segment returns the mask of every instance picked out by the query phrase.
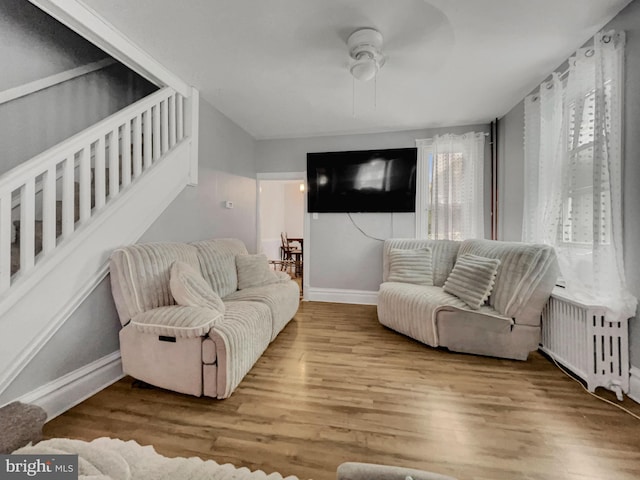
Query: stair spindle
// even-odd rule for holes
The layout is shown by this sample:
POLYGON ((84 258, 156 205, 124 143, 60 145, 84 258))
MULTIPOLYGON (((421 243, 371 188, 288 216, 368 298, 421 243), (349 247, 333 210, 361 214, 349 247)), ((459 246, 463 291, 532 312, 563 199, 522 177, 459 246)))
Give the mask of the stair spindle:
POLYGON ((10 193, 4 193, 0 198, 0 293, 4 292, 10 287, 11 277, 11 209, 12 199, 10 193))
POLYGON ((42 235, 43 255, 52 251, 56 245, 56 166, 54 165, 48 168, 43 177, 42 192, 42 212, 43 228, 42 235))
POLYGON ((142 172, 142 156, 141 119, 141 115, 136 115, 132 122, 133 126, 133 179, 137 178, 142 172))
POLYGON ((94 174, 94 181, 95 209, 97 210, 101 208, 105 205, 106 194, 105 181, 105 137, 100 135, 95 145, 94 174))
POLYGON ((121 151, 122 163, 121 161, 122 175, 122 188, 128 186, 131 182, 131 125, 129 120, 122 127, 121 151))
POLYGON ((20 190, 20 271, 24 273, 28 272, 34 267, 35 249, 35 178, 33 177, 26 181, 20 190))
POLYGON ((164 99, 160 104, 161 120, 161 132, 162 154, 166 153, 169 148, 169 133, 168 110, 168 99, 164 99))
POLYGON ((143 123, 143 146, 144 168, 145 170, 151 166, 153 160, 152 151, 152 117, 151 108, 150 108, 144 112, 143 123))
POLYGON ((169 140, 169 148, 173 148, 176 142, 176 127, 177 129, 176 120, 176 115, 175 94, 169 97, 168 102, 168 118, 169 140))
POLYGON ((176 94, 177 118, 177 141, 181 141, 184 136, 184 98, 181 94, 176 94))
POLYGON ((62 235, 63 239, 67 239, 74 231, 75 215, 75 181, 74 177, 75 163, 75 155, 71 154, 65 159, 63 166, 62 189, 62 235))
POLYGON ((89 218, 91 214, 91 180, 90 157, 90 152, 87 146, 80 151, 79 166, 79 218, 82 223, 86 222, 89 218))
POLYGON ((157 161, 162 155, 161 148, 161 132, 160 121, 161 117, 160 112, 160 103, 157 103, 153 108, 153 162, 157 161))
POLYGON ((109 195, 110 199, 116 196, 119 192, 119 129, 117 126, 109 135, 109 195))

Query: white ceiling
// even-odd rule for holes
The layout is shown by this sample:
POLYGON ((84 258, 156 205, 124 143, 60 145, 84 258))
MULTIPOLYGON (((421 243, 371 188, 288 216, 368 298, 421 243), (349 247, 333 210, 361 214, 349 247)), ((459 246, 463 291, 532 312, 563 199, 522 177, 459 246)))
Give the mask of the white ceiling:
POLYGON ((202 97, 258 139, 389 131, 484 123, 505 114, 537 84, 622 9, 631 0, 181 0, 83 0, 87 4, 175 74, 199 89, 202 97), (387 60, 377 79, 377 103, 374 98, 374 83, 353 82, 347 68, 349 63, 346 40, 351 32, 360 27, 375 27, 384 35, 387 60))

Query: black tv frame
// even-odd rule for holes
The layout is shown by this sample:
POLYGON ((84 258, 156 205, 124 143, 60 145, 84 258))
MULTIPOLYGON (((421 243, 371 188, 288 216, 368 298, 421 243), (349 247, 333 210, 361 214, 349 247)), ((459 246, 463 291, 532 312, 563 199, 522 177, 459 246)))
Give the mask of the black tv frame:
POLYGON ((309 213, 362 213, 415 212, 417 156, 417 147, 387 149, 320 152, 307 153, 307 209, 309 213), (348 173, 349 167, 358 167, 376 159, 386 160, 388 166, 393 159, 401 161, 401 168, 394 169, 401 174, 391 176, 393 172, 386 171, 384 181, 400 187, 384 192, 373 189, 348 189, 344 186, 356 181, 352 175, 348 173), (320 181, 321 174, 325 176, 325 182, 331 182, 331 186, 323 188, 320 181))

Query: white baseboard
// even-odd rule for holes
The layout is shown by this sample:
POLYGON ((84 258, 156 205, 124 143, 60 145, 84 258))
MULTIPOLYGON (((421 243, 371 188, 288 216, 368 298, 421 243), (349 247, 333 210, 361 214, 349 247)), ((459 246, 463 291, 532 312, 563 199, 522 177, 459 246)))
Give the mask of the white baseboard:
POLYGON ((120 351, 116 351, 48 383, 20 397, 18 401, 37 405, 43 408, 47 413, 47 421, 51 420, 110 385, 124 377, 122 368, 120 351))
POLYGON ((310 287, 305 290, 307 301, 314 301, 325 302, 344 303, 357 304, 376 305, 377 303, 378 291, 368 291, 343 289, 321 288, 310 287))
POLYGON ((630 378, 629 391, 627 396, 638 403, 640 403, 640 368, 631 366, 630 371, 630 378))

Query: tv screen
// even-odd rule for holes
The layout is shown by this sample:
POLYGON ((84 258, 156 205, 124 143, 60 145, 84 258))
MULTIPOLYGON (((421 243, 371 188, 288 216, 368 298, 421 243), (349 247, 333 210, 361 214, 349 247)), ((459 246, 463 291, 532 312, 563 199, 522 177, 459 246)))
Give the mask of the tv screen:
POLYGON ((396 149, 314 153, 307 153, 308 212, 415 212, 417 148, 403 148, 396 149))

